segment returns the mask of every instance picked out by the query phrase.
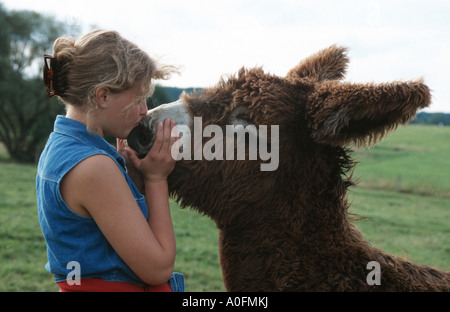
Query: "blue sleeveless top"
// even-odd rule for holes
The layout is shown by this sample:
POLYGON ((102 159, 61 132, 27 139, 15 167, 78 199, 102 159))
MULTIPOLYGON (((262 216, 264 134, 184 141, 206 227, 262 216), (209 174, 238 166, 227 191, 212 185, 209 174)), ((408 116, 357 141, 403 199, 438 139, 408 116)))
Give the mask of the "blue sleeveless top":
POLYGON ((125 160, 113 147, 99 136, 89 134, 85 125, 77 121, 61 116, 57 116, 54 127, 39 161, 36 180, 37 203, 39 220, 43 234, 47 244, 47 250, 48 262, 45 267, 49 272, 53 273, 56 282, 65 281, 73 268, 69 263, 76 260, 79 264, 81 278, 101 278, 106 281, 119 281, 142 285, 146 284, 139 279, 119 256, 108 242, 95 222, 92 218, 79 215, 72 211, 64 201, 60 192, 60 184, 64 176, 75 166, 88 157, 99 154, 111 157, 116 163, 122 172, 142 212, 144 218, 148 219, 148 210, 143 196, 126 173, 125 160))

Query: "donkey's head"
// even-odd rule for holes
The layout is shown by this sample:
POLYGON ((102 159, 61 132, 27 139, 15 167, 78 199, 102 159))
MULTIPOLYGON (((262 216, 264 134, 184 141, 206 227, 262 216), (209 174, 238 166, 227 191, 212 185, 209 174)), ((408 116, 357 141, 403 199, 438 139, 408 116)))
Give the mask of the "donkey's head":
POLYGON ((348 60, 345 48, 331 46, 304 60, 283 78, 264 73, 260 67, 248 70, 241 69, 237 76, 223 80, 215 87, 203 90, 200 94, 184 95, 176 102, 160 106, 148 112, 147 116, 128 138, 128 143, 142 158, 152 146, 157 124, 167 118, 176 121, 182 134, 182 158, 169 178, 170 187, 190 206, 208 205, 210 210, 219 203, 244 206, 260 202, 277 200, 273 194, 290 194, 298 186, 292 179, 303 180, 302 184, 322 186, 328 181, 339 177, 345 164, 341 157, 345 154, 344 146, 352 143, 359 145, 372 143, 400 124, 406 123, 415 116, 417 110, 430 104, 430 90, 420 81, 377 84, 357 84, 340 81, 344 76, 348 60), (311 170, 307 175, 304 170, 311 170))

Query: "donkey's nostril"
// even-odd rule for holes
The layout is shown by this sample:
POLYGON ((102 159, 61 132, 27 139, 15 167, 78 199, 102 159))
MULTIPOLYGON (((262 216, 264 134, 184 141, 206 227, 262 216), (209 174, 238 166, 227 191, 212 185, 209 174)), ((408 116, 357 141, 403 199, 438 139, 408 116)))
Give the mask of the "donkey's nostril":
POLYGON ((148 152, 151 148, 153 144, 154 136, 151 130, 151 128, 147 127, 147 122, 143 121, 131 131, 127 139, 128 145, 137 152, 139 158, 145 157, 148 152))

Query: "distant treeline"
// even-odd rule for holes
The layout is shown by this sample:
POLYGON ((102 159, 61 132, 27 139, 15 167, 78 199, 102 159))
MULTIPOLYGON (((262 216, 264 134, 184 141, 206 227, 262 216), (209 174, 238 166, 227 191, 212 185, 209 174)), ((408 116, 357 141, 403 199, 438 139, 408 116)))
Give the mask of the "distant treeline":
POLYGON ((191 93, 196 90, 202 90, 199 88, 185 88, 185 89, 173 87, 165 87, 158 85, 156 85, 154 92, 151 98, 147 102, 149 108, 153 108, 159 106, 159 105, 176 101, 178 99, 182 92, 191 93))
POLYGON ((417 124, 436 125, 450 126, 450 114, 442 113, 431 113, 422 112, 418 113, 415 119, 410 122, 410 124, 417 124))

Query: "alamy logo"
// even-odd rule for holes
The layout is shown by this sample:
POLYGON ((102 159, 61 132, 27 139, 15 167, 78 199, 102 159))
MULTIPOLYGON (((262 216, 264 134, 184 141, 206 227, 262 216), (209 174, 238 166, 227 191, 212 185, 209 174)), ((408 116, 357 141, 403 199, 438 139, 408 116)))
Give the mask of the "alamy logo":
POLYGON ((76 285, 81 285, 81 266, 79 262, 75 261, 71 261, 67 263, 66 269, 73 270, 68 273, 68 274, 66 278, 67 284, 71 286, 76 285))
POLYGON ((172 148, 172 156, 177 155, 174 159, 179 160, 192 160, 191 145, 194 149, 194 160, 231 160, 246 160, 246 149, 248 146, 248 160, 256 160, 269 161, 260 164, 260 171, 273 171, 277 169, 279 164, 279 125, 270 125, 270 140, 268 139, 269 133, 268 125, 259 125, 258 128, 254 125, 225 125, 225 133, 220 125, 208 125, 203 130, 201 117, 194 117, 194 123, 193 134, 188 126, 184 125, 177 125, 173 130, 172 136, 177 132, 182 133, 182 138, 179 146, 174 145, 172 148), (203 138, 212 138, 206 142, 203 146, 203 138), (192 136, 194 141, 192 146, 192 136))
POLYGON ((371 270, 372 270, 367 276, 366 280, 367 284, 371 286, 376 285, 381 285, 381 269, 380 264, 376 261, 371 261, 367 264, 366 269, 371 270))

